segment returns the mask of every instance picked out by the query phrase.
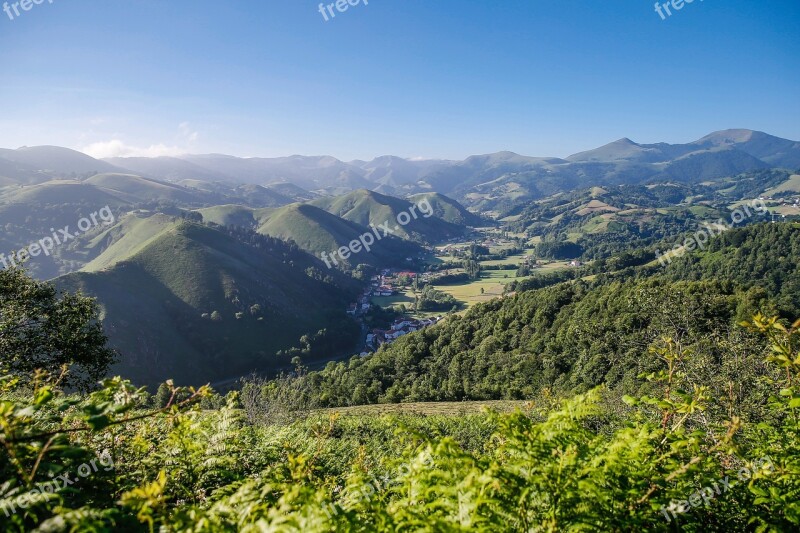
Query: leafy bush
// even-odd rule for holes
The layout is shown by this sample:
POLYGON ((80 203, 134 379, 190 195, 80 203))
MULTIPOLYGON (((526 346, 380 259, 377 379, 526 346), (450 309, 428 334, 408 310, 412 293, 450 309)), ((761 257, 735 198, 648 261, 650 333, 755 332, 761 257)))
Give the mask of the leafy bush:
POLYGON ((183 390, 169 385, 171 402, 156 411, 142 410, 142 391, 119 379, 105 381, 102 389, 86 397, 63 395, 58 380, 40 373, 32 377, 30 389, 14 378, 4 377, 0 407, 0 439, 6 451, 0 460, 5 483, 0 490, 0 504, 14 512, 0 513, 3 528, 12 531, 118 530, 223 531, 550 531, 581 530, 792 531, 800 527, 800 441, 798 416, 800 407, 800 320, 790 328, 759 315, 743 325, 768 339, 767 370, 761 378, 770 393, 761 422, 749 422, 732 411, 726 398, 711 395, 708 387, 693 380, 692 354, 676 339, 664 339, 652 348, 658 365, 644 376, 660 394, 625 397, 626 407, 610 408, 608 391, 600 388, 572 397, 555 408, 546 396, 523 412, 457 418, 408 416, 379 418, 318 413, 290 423, 249 425, 233 394, 226 406, 210 411, 187 408, 209 394, 207 389, 183 390), (31 487, 107 454, 113 459, 113 472, 99 471, 80 480, 80 491, 68 488, 49 494, 26 496, 31 487))
POLYGON ((93 299, 67 293, 59 294, 52 285, 32 279, 21 268, 0 269, 0 345, 1 363, 10 371, 22 377, 30 375, 38 368, 55 374, 66 364, 71 371, 63 377, 63 385, 87 389, 104 376, 116 357, 114 351, 106 347, 106 337, 98 321, 98 306, 93 299))

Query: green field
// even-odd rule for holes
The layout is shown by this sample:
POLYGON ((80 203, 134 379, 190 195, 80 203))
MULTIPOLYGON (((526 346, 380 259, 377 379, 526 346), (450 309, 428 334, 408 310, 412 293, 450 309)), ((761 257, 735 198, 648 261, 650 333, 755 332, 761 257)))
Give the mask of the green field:
POLYGON ((518 266, 523 261, 525 257, 533 254, 534 250, 532 249, 528 249, 523 253, 509 256, 504 259, 500 260, 496 260, 482 261, 480 265, 484 266, 512 265, 518 266))
POLYGON ((373 304, 383 307, 389 307, 402 304, 405 304, 406 306, 413 305, 414 301, 413 292, 409 289, 408 289, 393 296, 383 296, 377 297, 373 296, 371 300, 373 304))
MULTIPOLYGON (((415 300, 415 296, 412 290, 409 288, 399 292, 400 293, 396 295, 388 297, 372 297, 371 300, 373 304, 383 307, 390 307, 404 304, 408 310, 412 310, 415 300)), ((443 315, 448 311, 421 311, 419 312, 410 312, 410 314, 417 318, 424 318, 443 315)))
POLYGON ((533 402, 521 400, 517 401, 511 400, 494 400, 490 401, 438 402, 387 404, 368 405, 339 408, 322 409, 315 412, 322 413, 331 413, 335 412, 350 416, 414 415, 435 416, 433 415, 456 416, 480 413, 487 409, 499 412, 514 412, 518 409, 524 411, 533 406, 533 402))
MULTIPOLYGON (((505 285, 513 281, 522 280, 526 277, 516 277, 516 271, 488 270, 481 272, 481 279, 465 283, 443 286, 437 286, 438 289, 450 294, 469 308, 478 303, 484 302, 502 296, 505 285), (484 292, 480 293, 482 288, 484 292)), ((568 262, 554 262, 534 271, 538 274, 547 273, 562 269, 569 268, 568 262)))
MULTIPOLYGON (((468 309, 477 303, 485 302, 503 295, 504 288, 509 282, 527 279, 516 275, 516 270, 482 270, 480 279, 462 283, 447 285, 436 285, 436 288, 451 295, 468 309)), ((371 302, 384 308, 403 304, 409 308, 414 305, 415 297, 410 288, 394 296, 386 297, 372 297, 371 302)), ((511 256, 501 260, 482 261, 481 266, 518 265, 523 261, 524 257, 533 253, 533 249, 527 249, 524 253, 511 256)), ((567 261, 555 261, 535 270, 536 274, 544 274, 570 267, 567 261)), ((441 312, 416 313, 420 317, 439 315, 441 312)))
POLYGON ((777 186, 764 192, 764 196, 770 197, 777 193, 786 192, 800 192, 800 175, 792 175, 788 180, 781 184, 777 186))

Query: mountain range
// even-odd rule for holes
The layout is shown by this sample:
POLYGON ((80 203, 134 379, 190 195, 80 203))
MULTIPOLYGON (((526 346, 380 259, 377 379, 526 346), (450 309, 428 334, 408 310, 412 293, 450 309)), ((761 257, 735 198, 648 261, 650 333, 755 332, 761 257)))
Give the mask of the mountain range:
POLYGON ((110 343, 124 355, 115 371, 148 385, 178 374, 189 383, 223 379, 257 370, 274 372, 285 368, 300 351, 306 361, 320 354, 352 353, 358 333, 344 312, 363 289, 358 282, 319 260, 321 254, 347 246, 373 227, 392 222, 395 232, 342 266, 413 268, 428 246, 463 236, 469 228, 499 223, 531 237, 556 239, 563 235, 598 235, 599 243, 586 243, 604 254, 631 237, 647 243, 680 229, 685 221, 717 213, 707 206, 687 205, 705 199, 721 205, 795 185, 791 171, 800 168, 800 143, 748 130, 727 130, 687 144, 638 144, 627 138, 565 158, 530 157, 508 152, 473 156, 461 161, 433 160, 419 161, 384 155, 371 161, 344 162, 331 157, 241 158, 217 154, 175 157, 95 159, 71 149, 49 146, 0 150, 0 253, 18 250, 106 206, 116 216, 113 224, 94 227, 27 265, 34 276, 98 298, 110 343), (408 224, 393 224, 416 206, 426 205, 408 224))
POLYGON ((84 154, 63 148, 49 146, 0 150, 0 186, 34 184, 61 178, 83 179, 98 173, 137 175, 143 178, 169 182, 186 189, 237 198, 254 207, 277 206, 296 201, 306 201, 315 195, 338 195, 362 188, 396 196, 430 192, 438 192, 453 197, 474 211, 502 210, 522 202, 577 188, 599 185, 640 184, 657 181, 693 183, 766 168, 779 167, 795 170, 800 167, 800 142, 780 138, 761 132, 743 129, 733 129, 713 133, 693 142, 682 144, 640 144, 625 138, 595 149, 562 158, 550 157, 530 157, 508 152, 472 156, 462 161, 405 159, 393 156, 383 156, 370 161, 342 161, 330 156, 296 156, 273 158, 241 158, 223 154, 187 155, 178 157, 93 159, 84 154), (292 188, 288 195, 279 188, 292 188))

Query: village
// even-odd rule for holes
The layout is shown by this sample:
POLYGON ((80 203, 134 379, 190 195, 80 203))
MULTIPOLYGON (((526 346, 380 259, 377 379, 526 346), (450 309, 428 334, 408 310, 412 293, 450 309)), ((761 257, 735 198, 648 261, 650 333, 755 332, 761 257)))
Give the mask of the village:
POLYGON ((358 301, 349 305, 347 313, 359 320, 366 332, 364 348, 360 355, 363 357, 376 350, 383 344, 388 344, 405 335, 435 324, 442 320, 443 316, 429 317, 421 319, 406 317, 397 318, 387 329, 373 328, 368 330, 362 317, 369 312, 373 305, 372 297, 390 297, 398 294, 397 286, 418 278, 419 282, 428 282, 430 278, 430 273, 420 274, 408 271, 398 271, 391 269, 384 269, 377 275, 371 277, 370 284, 359 297, 358 301))

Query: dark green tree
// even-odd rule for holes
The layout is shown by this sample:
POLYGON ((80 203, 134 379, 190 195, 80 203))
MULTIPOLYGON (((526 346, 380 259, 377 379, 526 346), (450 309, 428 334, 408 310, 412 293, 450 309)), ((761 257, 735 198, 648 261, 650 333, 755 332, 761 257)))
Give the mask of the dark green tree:
POLYGON ((51 284, 33 279, 22 268, 0 270, 0 363, 9 372, 22 378, 32 375, 34 369, 42 369, 57 375, 65 364, 69 371, 62 384, 86 391, 104 377, 116 357, 115 352, 107 347, 107 339, 98 320, 98 307, 95 300, 78 294, 60 293, 51 284))

